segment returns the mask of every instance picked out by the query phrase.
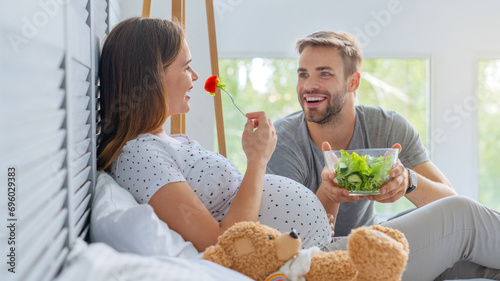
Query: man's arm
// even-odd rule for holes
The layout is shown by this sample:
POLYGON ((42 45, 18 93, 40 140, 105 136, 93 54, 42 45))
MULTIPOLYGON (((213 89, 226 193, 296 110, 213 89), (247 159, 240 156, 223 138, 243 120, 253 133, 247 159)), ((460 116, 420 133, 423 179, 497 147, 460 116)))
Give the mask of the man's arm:
POLYGON ((418 208, 439 199, 449 196, 456 195, 456 193, 446 177, 444 175, 430 160, 417 165, 412 169, 417 175, 418 184, 416 189, 412 192, 408 194, 404 194, 410 185, 410 178, 409 171, 398 161, 391 171, 392 180, 381 188, 381 195, 369 196, 369 199, 382 203, 392 203, 405 196, 418 208))
POLYGON ((387 140, 389 145, 400 150, 399 159, 397 163, 393 168, 391 172, 392 180, 381 188, 381 195, 374 196, 370 196, 369 199, 382 203, 391 203, 405 196, 417 207, 421 207, 438 199, 456 194, 448 180, 438 167, 432 163, 426 153, 425 148, 415 128, 402 116, 394 112, 391 131, 387 140), (405 167, 411 168, 417 175, 418 184, 416 189, 407 195, 406 191, 410 185, 410 177, 409 172, 405 167))
POLYGON ((417 174, 418 182, 417 189, 405 196, 417 207, 421 207, 429 203, 439 199, 457 194, 448 180, 435 164, 430 161, 428 161, 415 166, 412 170, 417 174))

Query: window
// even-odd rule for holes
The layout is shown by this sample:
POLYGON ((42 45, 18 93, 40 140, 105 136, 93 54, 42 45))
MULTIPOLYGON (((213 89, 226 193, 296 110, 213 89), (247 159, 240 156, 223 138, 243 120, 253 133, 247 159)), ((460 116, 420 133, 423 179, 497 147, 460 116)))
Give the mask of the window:
POLYGON ((427 148, 428 127, 427 116, 428 82, 428 60, 424 59, 372 59, 363 61, 362 74, 362 81, 359 88, 357 96, 360 104, 368 105, 379 106, 386 110, 393 110, 404 116, 415 128, 419 133, 424 144, 427 148))
MULTIPOLYGON (((297 78, 297 61, 293 59, 270 59, 254 58, 252 59, 223 59, 219 60, 220 75, 227 86, 227 90, 233 95, 235 102, 241 109, 244 113, 255 111, 265 111, 270 119, 274 121, 289 114, 297 111, 301 109, 300 105, 297 100, 296 90, 295 90, 297 78)), ((224 122, 226 138, 226 147, 228 158, 239 168, 242 173, 246 170, 246 158, 241 146, 241 135, 246 119, 234 106, 228 96, 222 92, 222 102, 224 122)))
MULTIPOLYGON (((266 112, 273 121, 301 109, 300 105, 297 100, 296 88, 297 76, 297 59, 272 59, 254 58, 252 59, 219 59, 220 75, 227 86, 227 90, 232 93, 236 103, 244 112, 257 111, 261 110, 266 112)), ((424 143, 427 144, 427 124, 428 70, 428 59, 368 59, 363 62, 362 82, 357 94, 359 103, 369 105, 376 105, 389 110, 394 110, 406 117, 419 132, 424 143)), ((224 110, 224 121, 226 133, 226 145, 228 158, 244 173, 246 167, 246 159, 241 146, 241 134, 246 120, 234 107, 229 97, 222 92, 222 102, 224 110)), ((391 216, 414 206, 408 200, 403 199, 394 204, 377 204, 377 211, 382 218, 391 216)))
MULTIPOLYGON (((372 59, 363 61, 362 74, 362 81, 359 88, 357 96, 360 104, 379 106, 386 110, 393 110, 404 116, 414 127, 419 133, 422 141, 427 148, 428 139, 427 104, 428 92, 428 60, 424 59, 372 59)), ((402 197, 401 199, 392 204, 376 203, 376 209, 381 219, 385 219, 401 212, 415 207, 406 197, 402 197)))
POLYGON ((478 125, 479 177, 479 201, 483 204, 493 209, 500 210, 500 190, 497 185, 500 181, 500 166, 497 159, 500 151, 500 129, 497 121, 500 117, 500 60, 479 61, 478 68, 478 125))

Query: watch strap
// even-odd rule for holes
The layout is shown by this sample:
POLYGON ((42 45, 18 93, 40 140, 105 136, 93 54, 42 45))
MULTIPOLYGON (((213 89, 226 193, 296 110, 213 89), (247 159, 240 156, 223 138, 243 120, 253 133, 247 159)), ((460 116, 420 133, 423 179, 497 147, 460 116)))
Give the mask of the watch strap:
POLYGON ((415 173, 410 169, 409 168, 405 168, 408 170, 409 174, 409 179, 410 185, 407 189, 405 193, 406 194, 408 194, 415 190, 417 186, 416 184, 417 183, 413 181, 413 177, 416 177, 415 173))

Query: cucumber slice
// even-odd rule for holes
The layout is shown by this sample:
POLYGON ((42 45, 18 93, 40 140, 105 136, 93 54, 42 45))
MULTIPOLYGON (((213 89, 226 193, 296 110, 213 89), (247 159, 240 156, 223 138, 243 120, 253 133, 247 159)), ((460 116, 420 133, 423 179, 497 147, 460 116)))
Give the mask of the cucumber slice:
POLYGON ((346 164, 341 162, 339 163, 338 164, 338 171, 341 173, 343 173, 347 171, 348 169, 346 164))
POLYGON ((347 177, 347 181, 352 184, 354 184, 362 182, 362 180, 359 174, 360 173, 353 173, 347 177))

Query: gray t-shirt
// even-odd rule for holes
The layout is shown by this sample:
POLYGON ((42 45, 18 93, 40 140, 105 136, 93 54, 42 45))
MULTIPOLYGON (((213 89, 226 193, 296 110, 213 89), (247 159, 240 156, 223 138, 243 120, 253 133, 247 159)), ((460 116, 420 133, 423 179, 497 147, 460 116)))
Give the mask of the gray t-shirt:
MULTIPOLYGON (((275 126, 278 137, 278 142, 275 150, 267 166, 267 173, 281 175, 295 180, 316 192, 321 182, 321 173, 324 166, 324 158, 322 152, 310 138, 303 112, 299 111, 276 121, 275 126)), ((391 147, 396 143, 401 143, 402 149, 399 158, 404 166, 410 168, 429 160, 425 149, 418 133, 405 118, 393 111, 385 111, 378 107, 358 105, 356 109, 356 119, 354 132, 348 149, 377 148, 384 148, 391 147)), ((352 229, 360 226, 376 224, 377 220, 374 202, 364 199, 354 202, 345 202, 341 204, 337 217, 335 229, 335 236, 347 236, 352 229)))

